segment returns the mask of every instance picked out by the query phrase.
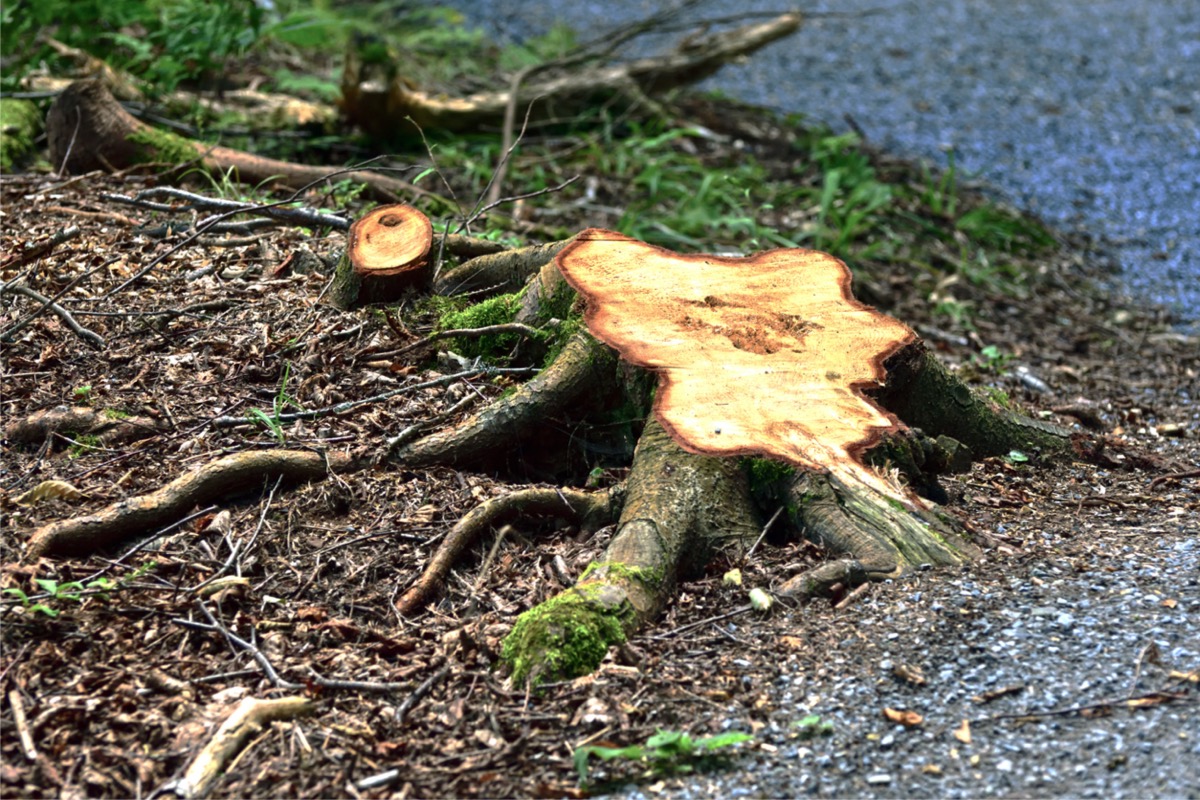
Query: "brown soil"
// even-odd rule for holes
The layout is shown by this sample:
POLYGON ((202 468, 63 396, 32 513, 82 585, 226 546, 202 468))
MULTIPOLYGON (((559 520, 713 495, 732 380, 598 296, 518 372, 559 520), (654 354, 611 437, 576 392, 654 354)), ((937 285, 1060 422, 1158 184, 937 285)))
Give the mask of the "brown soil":
MULTIPOLYGON (((558 556, 572 579, 603 549, 609 530, 591 536, 524 523, 508 528, 493 558, 486 543, 452 575, 445 598, 417 619, 399 619, 392 607, 453 523, 481 500, 548 478, 542 437, 558 446, 561 421, 549 420, 502 473, 379 468, 300 487, 255 485, 141 549, 77 560, 22 562, 23 544, 35 527, 147 491, 223 453, 279 444, 264 426, 217 427, 212 420, 272 409, 284 380, 287 397, 305 408, 324 407, 433 377, 434 365, 369 355, 405 344, 380 313, 340 313, 319 301, 328 276, 280 267, 303 247, 334 258, 343 242, 281 227, 238 246, 192 245, 166 259, 144 282, 114 291, 176 240, 150 238, 130 226, 153 221, 146 213, 101 200, 101 192, 133 193, 144 179, 97 177, 66 181, 31 174, 4 178, 4 254, 75 224, 84 234, 29 265, 2 271, 6 282, 29 269, 27 283, 60 302, 107 344, 92 350, 54 314, 43 311, 2 350, 4 424, 43 409, 78 404, 156 422, 137 441, 94 441, 58 435, 28 445, 6 440, 0 477, 4 587, 37 594, 34 578, 87 582, 100 575, 123 583, 114 592, 42 601, 60 614, 52 618, 4 598, 0 694, 4 699, 1 786, 11 796, 136 797, 178 778, 240 696, 277 696, 261 665, 205 624, 200 603, 230 632, 253 642, 283 679, 306 684, 319 709, 313 717, 275 725, 253 741, 218 784, 214 797, 423 796, 577 796, 571 751, 582 742, 639 743, 658 728, 712 734, 713 709, 738 706, 748 730, 762 724, 762 698, 745 675, 786 660, 816 670, 833 644, 828 633, 840 612, 821 605, 797 629, 790 614, 743 617, 736 638, 703 623, 671 637, 670 632, 743 605, 745 590, 723 585, 721 564, 707 577, 687 584, 661 624, 621 649, 592 677, 549 687, 535 696, 508 685, 496 662, 500 642, 519 612, 561 590, 558 556), (86 496, 18 506, 16 497, 49 478, 69 482, 86 496), (27 760, 15 731, 10 692, 20 693, 37 759, 27 760), (200 600, 194 589, 216 574, 241 575, 249 584, 200 600), (312 678, 403 685, 391 692, 320 688, 312 678), (397 769, 380 788, 355 788, 356 781, 397 769), (205 527, 223 509, 231 519, 205 527)), ((1066 547, 1077 554, 1121 536, 1122 546, 1141 546, 1128 527, 1200 530, 1200 478, 1184 475, 1200 462, 1195 399, 1200 393, 1200 347, 1172 331, 1161 314, 1093 288, 1098 258, 1066 244, 1042 265, 1036 291, 1020 302, 976 288, 976 331, 939 331, 913 275, 866 273, 867 297, 918 329, 948 362, 969 368, 984 344, 1015 356, 1000 373, 977 369, 981 379, 1037 413, 1070 406, 1098 420, 1108 438, 1109 462, 1050 466, 993 459, 946 483, 950 512, 964 521, 989 550, 981 577, 1061 551, 1063 531, 1089 530, 1066 547), (1020 364, 1051 386, 1050 394, 1030 391, 1013 369, 1020 364)), ((505 385, 481 381, 431 389, 284 429, 289 446, 368 447, 475 394, 482 405, 505 385)), ((823 557, 813 546, 763 547, 743 569, 747 586, 775 586, 823 557)), ((4 294, 0 322, 5 329, 39 307, 32 299, 4 294)))

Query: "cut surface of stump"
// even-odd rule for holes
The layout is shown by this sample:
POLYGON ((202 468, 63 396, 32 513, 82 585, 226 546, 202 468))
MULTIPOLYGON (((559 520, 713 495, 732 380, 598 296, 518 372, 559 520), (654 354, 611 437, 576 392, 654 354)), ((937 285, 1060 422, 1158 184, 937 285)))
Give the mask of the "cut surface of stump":
POLYGON ((808 469, 827 470, 853 485, 863 485, 912 506, 918 501, 860 461, 862 454, 885 434, 903 427, 896 417, 862 394, 864 389, 880 385, 885 377, 884 359, 917 338, 907 326, 855 300, 850 293, 851 273, 844 263, 828 254, 804 249, 772 250, 744 258, 678 254, 606 230, 588 229, 558 255, 558 268, 587 301, 585 315, 588 328, 629 362, 656 370, 661 375, 655 414, 687 451, 716 456, 757 455, 778 459, 808 469))
POLYGON ((346 249, 338 266, 330 295, 333 303, 344 309, 370 302, 384 302, 396 299, 407 289, 424 285, 431 278, 431 261, 429 255, 433 240, 432 223, 422 212, 408 205, 395 204, 379 207, 357 220, 350 228, 346 249))

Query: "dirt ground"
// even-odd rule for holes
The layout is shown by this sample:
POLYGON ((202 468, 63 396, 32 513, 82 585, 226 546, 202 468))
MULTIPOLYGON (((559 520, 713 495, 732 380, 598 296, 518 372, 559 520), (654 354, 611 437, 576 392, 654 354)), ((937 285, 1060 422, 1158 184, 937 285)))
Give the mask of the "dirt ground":
MULTIPOLYGON (((453 574, 446 597, 416 619, 400 619, 392 607, 449 527, 479 502, 515 487, 557 478, 540 449, 563 440, 563 421, 551 420, 510 462, 526 466, 487 474, 444 469, 373 469, 302 486, 252 485, 135 550, 131 545, 90 557, 28 563, 22 549, 34 528, 143 493, 222 454, 279 445, 269 426, 248 421, 250 409, 318 408, 375 395, 454 371, 455 367, 371 356, 397 346, 397 333, 381 313, 337 311, 319 301, 329 279, 299 252, 335 256, 344 240, 282 227, 190 246, 168 257, 139 284, 125 282, 176 242, 138 229, 172 220, 101 198, 103 192, 132 194, 149 180, 139 177, 5 176, 1 260, 74 225, 83 233, 39 259, 2 269, 64 305, 105 344, 95 350, 56 313, 40 312, 3 345, 3 465, 0 470, 2 585, 38 597, 37 579, 115 583, 79 598, 3 599, 0 686, 3 702, 0 783, 8 797, 143 797, 177 779, 239 698, 280 696, 262 662, 315 701, 315 715, 270 726, 257 735, 216 784, 212 797, 387 797, 580 796, 571 755, 580 743, 639 743, 660 728, 712 734, 728 720, 752 733, 766 725, 771 699, 756 688, 785 662, 802 671, 826 668, 839 616, 853 612, 815 603, 806 613, 743 614, 734 637, 718 618, 745 603, 745 590, 722 584, 726 563, 686 586, 662 622, 613 654, 596 675, 528 694, 497 669, 498 648, 517 614, 561 589, 602 551, 611 530, 592 535, 520 523, 506 529, 496 548, 486 542, 453 574), (84 439, 61 435, 18 442, 8 425, 57 406, 86 406, 110 417, 115 433, 84 439), (82 493, 18 504, 21 495, 49 478, 66 482, 82 493), (205 584, 219 575, 246 578, 210 595, 205 584), (225 634, 255 643, 259 662, 225 634)), ((1200 528, 1200 348, 1159 313, 1097 287, 1108 276, 1101 255, 1066 242, 1042 268, 1034 292, 1020 302, 979 290, 974 331, 945 331, 935 324, 911 274, 871 275, 865 295, 917 329, 947 362, 970 370, 1035 413, 1069 425, 1085 420, 1106 436, 1105 454, 1058 466, 991 458, 946 481, 950 511, 978 535, 988 554, 977 579, 1004 591, 1007 566, 1036 564, 1063 555, 1063 541, 1043 531, 1087 531, 1068 544, 1074 559, 1119 543, 1154 556, 1155 538, 1128 534, 1130 523, 1193 537, 1200 528), (1003 365, 980 363, 984 344, 1013 356, 1003 365)), ((281 432, 290 447, 362 448, 432 417, 447 426, 503 391, 503 383, 461 380, 297 424, 281 432)), ((824 557, 816 547, 794 544, 762 548, 743 568, 746 585, 770 588, 824 557)), ((0 326, 7 330, 38 310, 40 302, 6 292, 0 302, 0 326)), ((1162 685, 1166 702, 1195 704, 1197 689, 1194 672, 1162 685)), ((906 599, 912 591, 888 584, 870 589, 872 608, 906 599)), ((615 764, 598 777, 639 781, 637 772, 615 764)), ((743 747, 738 759, 770 745, 758 742, 743 747)), ((894 626, 916 612, 898 605, 894 626)))

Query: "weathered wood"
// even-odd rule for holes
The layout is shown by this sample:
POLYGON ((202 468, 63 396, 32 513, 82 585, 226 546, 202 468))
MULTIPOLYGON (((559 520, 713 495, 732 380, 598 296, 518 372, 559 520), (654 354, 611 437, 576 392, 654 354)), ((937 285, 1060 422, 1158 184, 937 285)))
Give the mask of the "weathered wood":
POLYGON ((801 23, 802 15, 789 12, 769 21, 702 36, 693 36, 667 54, 611 65, 592 65, 543 80, 524 82, 517 86, 515 104, 511 96, 512 88, 458 98, 413 88, 401 64, 377 65, 361 58, 353 48, 346 56, 342 79, 342 107, 348 119, 374 137, 393 138, 399 133, 415 134, 414 124, 425 130, 465 131, 488 126, 500 127, 511 104, 523 111, 528 108, 534 120, 551 113, 561 117, 576 113, 607 97, 622 93, 638 100, 708 78, 727 64, 797 31, 801 23))
POLYGON ((107 88, 97 79, 73 82, 56 99, 47 116, 46 125, 52 165, 74 175, 96 170, 113 172, 139 165, 153 166, 166 173, 197 168, 246 183, 296 189, 328 179, 334 181, 348 180, 366 184, 373 199, 390 202, 431 193, 396 178, 360 170, 349 172, 326 167, 302 165, 266 158, 235 149, 202 143, 146 125, 129 114, 113 97, 107 88))

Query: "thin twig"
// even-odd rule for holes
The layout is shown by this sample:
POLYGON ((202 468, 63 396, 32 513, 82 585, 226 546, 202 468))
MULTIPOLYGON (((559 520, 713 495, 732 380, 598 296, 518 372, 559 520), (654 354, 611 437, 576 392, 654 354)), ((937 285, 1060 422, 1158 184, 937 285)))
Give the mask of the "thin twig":
POLYGON ((396 725, 403 724, 406 716, 434 686, 448 676, 451 671, 451 666, 444 666, 440 670, 420 684, 405 701, 397 707, 394 718, 396 725))
POLYGON ((59 317, 68 328, 92 348, 99 350, 105 347, 105 340, 97 333, 80 325, 69 311, 49 298, 23 285, 14 286, 0 282, 0 292, 6 291, 27 297, 43 304, 41 309, 0 333, 0 341, 9 341, 17 333, 33 321, 41 310, 47 309, 59 317))
POLYGON ((743 565, 748 562, 772 526, 779 517, 785 508, 780 506, 763 528, 759 536, 754 543, 751 548, 747 551, 742 560, 743 565))
POLYGON ((83 231, 78 227, 72 226, 58 232, 45 241, 33 245, 1 264, 0 268, 9 269, 22 266, 47 254, 60 245, 80 235, 83 231))
MULTIPOLYGON (((485 366, 481 366, 428 381, 404 386, 371 397, 348 401, 318 409, 281 414, 271 417, 272 421, 281 424, 302 420, 313 419, 346 413, 357 408, 423 389, 451 383, 458 380, 486 375, 507 374, 522 374, 537 370, 531 367, 509 367, 505 368, 485 366)), ((215 427, 234 427, 253 422, 247 418, 223 416, 213 419, 210 423, 215 427)))

